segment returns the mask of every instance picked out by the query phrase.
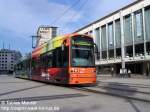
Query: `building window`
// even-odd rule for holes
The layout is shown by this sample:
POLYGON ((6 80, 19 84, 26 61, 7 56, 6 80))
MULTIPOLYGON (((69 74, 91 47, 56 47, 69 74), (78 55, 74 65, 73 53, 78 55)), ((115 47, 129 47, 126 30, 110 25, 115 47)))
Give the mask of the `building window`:
POLYGON ((113 45, 113 38, 114 40, 113 35, 113 24, 111 22, 108 26, 108 42, 109 48, 113 48, 114 43, 113 45))
POLYGON ((146 31, 146 40, 149 41, 150 41, 150 6, 149 6, 145 8, 145 26, 146 28, 145 27, 146 31))
POLYGON ((107 51, 102 51, 102 59, 107 59, 107 51))
POLYGON ((95 28, 95 37, 96 43, 98 47, 99 50, 100 48, 100 32, 98 27, 96 30, 95 28))
POLYGON ((146 50, 148 55, 150 55, 150 6, 149 6, 145 8, 145 23, 146 37, 146 50))
POLYGON ((107 48, 106 33, 106 25, 104 26, 102 26, 101 31, 101 42, 102 50, 106 50, 107 48))
POLYGON ((53 28, 52 31, 52 37, 56 37, 57 35, 57 30, 53 28))
POLYGON ((124 17, 124 32, 125 40, 125 44, 126 46, 131 45, 132 45, 133 40, 132 35, 132 24, 131 15, 128 15, 124 17))
POLYGON ((121 32, 120 19, 119 19, 115 21, 115 42, 116 48, 120 48, 121 46, 121 32))
POLYGON ((136 14, 136 33, 137 37, 140 37, 142 34, 142 30, 141 17, 141 13, 137 13, 139 14, 136 14))
POLYGON ((135 26, 134 24, 135 30, 135 43, 143 43, 144 38, 143 35, 143 27, 142 16, 142 12, 143 11, 139 10, 135 12, 134 18, 135 22, 134 21, 135 26))

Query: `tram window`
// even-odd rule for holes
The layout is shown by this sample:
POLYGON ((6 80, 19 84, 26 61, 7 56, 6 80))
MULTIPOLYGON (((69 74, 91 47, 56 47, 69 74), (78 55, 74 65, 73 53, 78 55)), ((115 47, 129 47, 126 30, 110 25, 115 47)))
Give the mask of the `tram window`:
POLYGON ((69 61, 68 56, 68 47, 65 47, 64 50, 64 52, 62 52, 62 65, 63 67, 67 67, 68 65, 68 59, 69 61))
POLYGON ((60 67, 62 67, 62 52, 61 48, 58 48, 56 51, 57 56, 56 54, 57 58, 57 63, 56 61, 57 65, 55 66, 60 67))
POLYGON ((32 64, 33 68, 41 67, 40 66, 40 58, 35 58, 37 59, 33 59, 32 64))
POLYGON ((42 67, 46 67, 47 63, 47 55, 46 54, 42 54, 40 57, 40 66, 42 67))
POLYGON ((57 57, 56 59, 57 54, 56 53, 56 48, 53 52, 52 65, 54 67, 58 67, 56 66, 57 64, 57 59, 56 61, 57 57))
POLYGON ((48 51, 47 56, 45 60, 46 62, 45 61, 46 65, 46 66, 51 67, 52 67, 52 60, 53 56, 52 52, 53 51, 49 52, 48 51))
POLYGON ((58 48, 53 51, 53 55, 52 58, 53 56, 52 61, 52 66, 55 67, 60 67, 61 59, 60 61, 61 55, 59 54, 61 54, 60 50, 58 48))
POLYGON ((55 67, 67 67, 68 65, 68 47, 65 47, 63 52, 61 49, 62 48, 58 48, 53 51, 53 58, 52 61, 54 62, 51 62, 54 68, 55 67))
MULTIPOLYGON (((47 54, 41 55, 40 59, 41 65, 39 66, 46 67, 67 67, 68 65, 68 59, 69 61, 68 56, 69 58, 68 54, 69 56, 68 49, 69 51, 68 47, 65 47, 63 52, 61 49, 62 48, 58 48, 52 51, 45 53, 47 54)), ((32 63, 33 68, 35 65, 36 67, 37 61, 37 60, 33 60, 32 63)))

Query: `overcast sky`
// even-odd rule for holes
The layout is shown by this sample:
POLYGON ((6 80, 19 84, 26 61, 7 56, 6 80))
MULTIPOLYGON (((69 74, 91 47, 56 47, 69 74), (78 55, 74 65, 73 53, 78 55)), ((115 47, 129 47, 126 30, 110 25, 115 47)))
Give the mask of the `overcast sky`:
POLYGON ((37 28, 41 25, 57 26, 59 29, 60 33, 70 33, 96 20, 114 11, 135 1, 136 0, 0 0, 0 47, 1 49, 3 45, 3 41, 5 44, 5 48, 8 48, 9 44, 11 45, 11 49, 18 50, 22 52, 24 54, 29 52, 32 50, 31 45, 31 35, 36 35, 37 28), (70 8, 74 3, 74 7, 70 8), (65 10, 69 8, 68 12, 65 10), (66 13, 63 12, 66 11, 66 13))

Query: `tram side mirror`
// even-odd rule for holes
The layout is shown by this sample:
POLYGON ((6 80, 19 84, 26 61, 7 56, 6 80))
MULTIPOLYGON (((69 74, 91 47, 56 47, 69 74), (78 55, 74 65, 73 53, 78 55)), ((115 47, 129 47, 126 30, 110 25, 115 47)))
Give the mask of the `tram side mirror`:
POLYGON ((62 44, 61 49, 63 52, 64 50, 64 44, 62 44))
POLYGON ((65 43, 66 45, 66 40, 64 40, 61 46, 61 50, 64 51, 65 43))

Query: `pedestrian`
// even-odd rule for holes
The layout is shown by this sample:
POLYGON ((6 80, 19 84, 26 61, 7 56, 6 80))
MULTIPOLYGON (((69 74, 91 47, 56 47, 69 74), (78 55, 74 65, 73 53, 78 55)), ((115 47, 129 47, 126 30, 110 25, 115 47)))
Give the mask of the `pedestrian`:
POLYGON ((113 78, 114 75, 114 68, 112 67, 111 70, 111 74, 113 78))
POLYGON ((128 69, 128 77, 131 78, 131 71, 132 70, 128 69))
POLYGON ((122 69, 120 69, 120 77, 124 77, 122 75, 123 73, 122 69))

